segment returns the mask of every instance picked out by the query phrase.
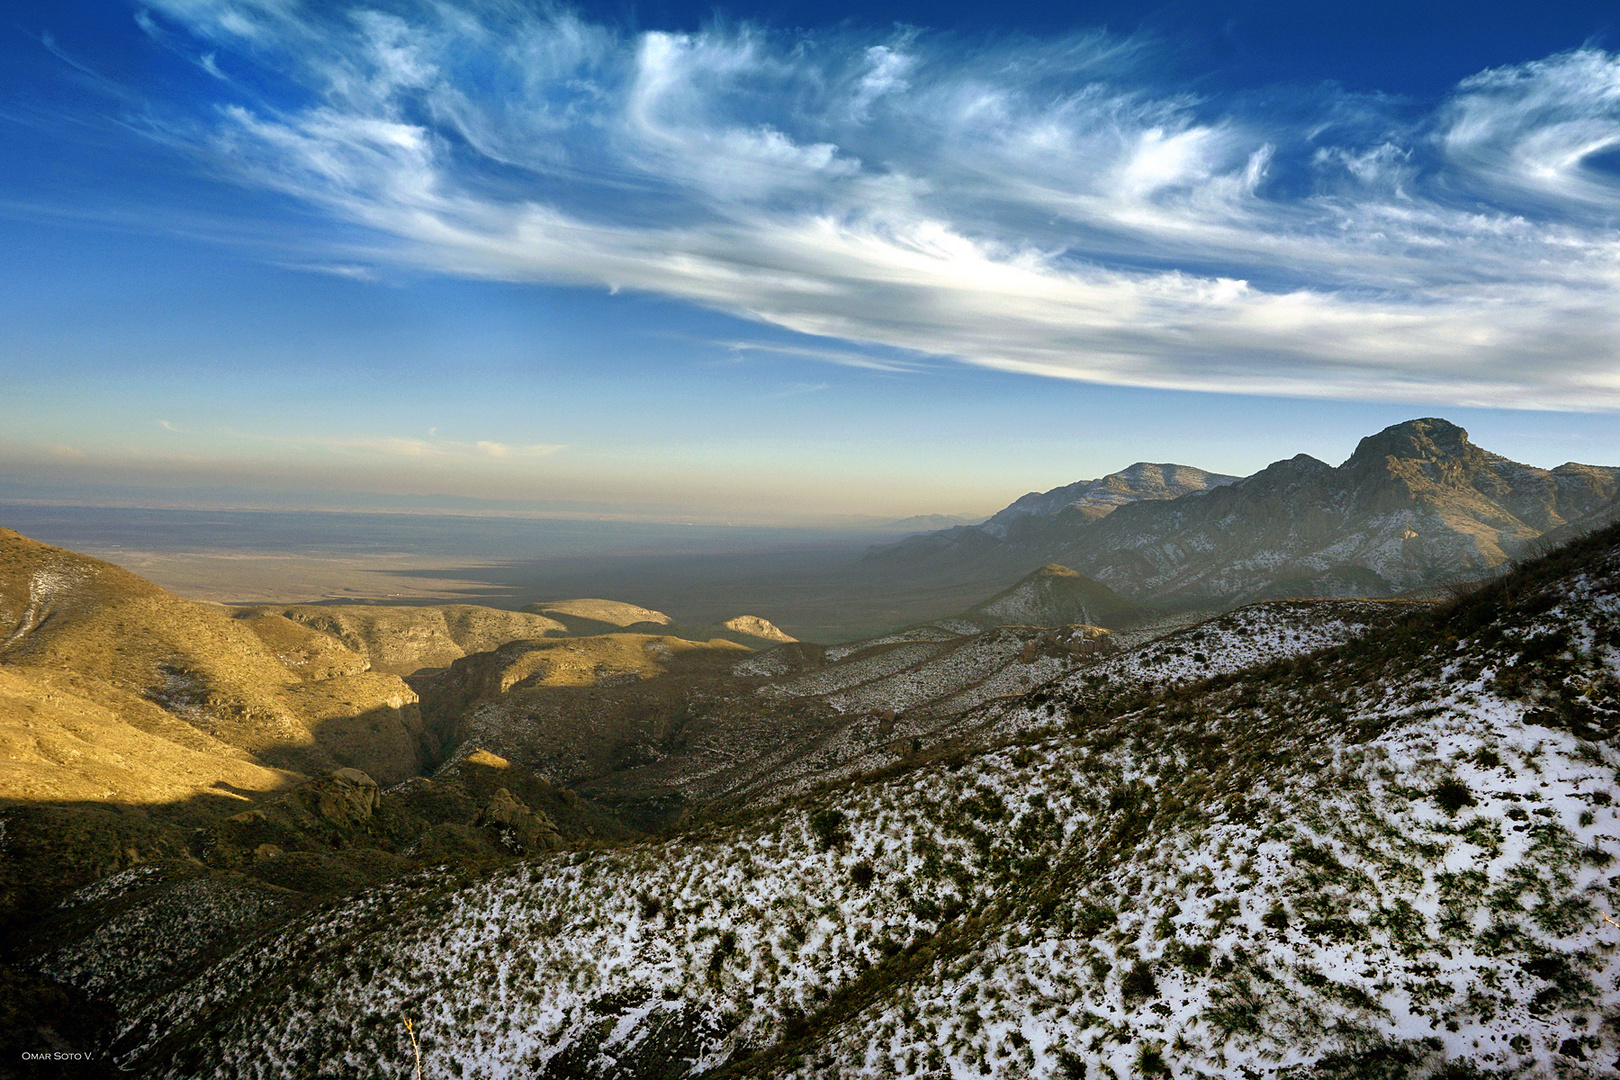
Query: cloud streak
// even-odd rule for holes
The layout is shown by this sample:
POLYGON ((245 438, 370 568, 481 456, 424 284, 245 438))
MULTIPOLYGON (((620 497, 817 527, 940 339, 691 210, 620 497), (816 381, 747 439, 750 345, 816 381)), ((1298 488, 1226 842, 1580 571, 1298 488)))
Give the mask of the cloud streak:
MULTIPOLYGON (((248 433, 226 429, 221 433, 234 439, 337 454, 406 459, 424 463, 443 463, 489 461, 522 461, 548 457, 566 448, 566 444, 510 444, 491 440, 459 441, 439 437, 436 430, 430 431, 429 438, 384 435, 340 436, 283 436, 248 433)), ((167 421, 159 421, 160 426, 170 431, 181 432, 167 421)))
MULTIPOLYGON (((1474 75, 1425 112, 1327 89, 1303 88, 1285 111, 1243 99, 1196 98, 1156 84, 1146 47, 1096 34, 1058 41, 973 43, 917 32, 777 35, 750 28, 626 35, 560 11, 495 5, 395 7, 396 15, 258 0, 158 0, 165 36, 235 70, 266 69, 295 91, 255 98, 223 82, 205 108, 175 109, 163 138, 184 141, 247 184, 279 190, 386 237, 398 263, 445 274, 630 289, 670 297, 815 336, 1055 378, 1194 390, 1572 409, 1620 409, 1620 57, 1590 48, 1474 75)), ((312 252, 310 264, 344 268, 348 265, 312 252)))

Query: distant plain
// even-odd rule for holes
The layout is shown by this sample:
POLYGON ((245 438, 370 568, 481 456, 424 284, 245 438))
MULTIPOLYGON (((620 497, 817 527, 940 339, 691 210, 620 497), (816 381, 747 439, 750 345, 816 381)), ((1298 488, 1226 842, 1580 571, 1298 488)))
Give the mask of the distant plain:
POLYGON ((799 639, 834 643, 953 613, 983 598, 986 583, 971 575, 954 581, 862 569, 857 564, 869 546, 897 541, 909 530, 769 527, 497 516, 321 511, 209 510, 82 506, 0 502, 0 524, 42 541, 109 560, 187 598, 239 604, 312 602, 409 604, 467 602, 514 610, 538 601, 585 595, 661 609, 683 624, 707 624, 742 614, 761 615, 799 639))

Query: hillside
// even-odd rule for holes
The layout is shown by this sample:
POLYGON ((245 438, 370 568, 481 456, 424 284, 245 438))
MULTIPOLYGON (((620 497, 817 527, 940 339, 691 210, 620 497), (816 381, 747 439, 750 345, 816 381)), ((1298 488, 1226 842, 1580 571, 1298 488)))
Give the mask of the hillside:
MULTIPOLYGON (((0 814, 0 836, 10 837, 0 883, 0 915, 33 909, 53 892, 131 865, 172 858, 209 860, 194 832, 319 787, 346 769, 376 789, 438 772, 454 749, 457 769, 480 749, 459 744, 456 716, 425 708, 404 673, 418 682, 471 654, 486 668, 511 644, 523 672, 506 683, 587 688, 578 703, 586 717, 596 684, 662 675, 679 654, 717 654, 719 672, 750 651, 744 644, 622 634, 571 638, 569 626, 543 616, 464 605, 404 609, 359 605, 230 608, 182 599, 114 565, 0 530, 0 814)), ((483 859, 507 852, 495 834, 457 832, 492 820, 484 803, 437 799, 407 815, 411 823, 362 846, 397 853, 441 825, 452 830, 421 850, 483 859)), ((320 880, 363 882, 394 873, 403 862, 350 857, 347 840, 304 828, 290 850, 342 864, 320 880)), ((590 807, 577 831, 552 809, 563 835, 630 836, 641 828, 577 798, 570 806, 590 807)), ((786 637, 764 620, 742 616, 727 633, 786 637)), ((509 764, 513 791, 540 780, 520 764, 509 764)), ((273 872, 277 854, 244 864, 251 874, 273 872)), ((263 843, 281 848, 280 832, 271 828, 263 843)))
POLYGON ((1054 561, 1073 568, 1130 599, 1171 606, 1218 607, 1272 596, 1384 596, 1445 580, 1474 577, 1496 567, 1543 535, 1586 517, 1615 499, 1620 469, 1569 463, 1548 471, 1520 464, 1473 446, 1462 428, 1431 417, 1399 424, 1361 441, 1353 455, 1337 468, 1302 454, 1246 478, 1176 498, 1131 500, 1100 519, 1077 515, 1010 517, 1004 532, 952 530, 872 552, 867 561, 903 572, 943 572, 949 564, 1013 568, 1054 561))
POLYGON ((463 604, 401 607, 345 604, 264 606, 236 609, 237 617, 258 623, 278 616, 318 632, 322 640, 333 640, 363 659, 368 669, 403 676, 428 668, 441 668, 468 654, 489 651, 509 641, 569 635, 572 631, 561 621, 541 615, 463 604))
POLYGON ((12 750, 0 775, 0 800, 94 799, 150 805, 191 797, 230 800, 233 786, 258 794, 287 787, 302 775, 353 765, 392 781, 416 773, 426 749, 414 692, 398 677, 366 671, 366 662, 338 643, 285 620, 235 619, 227 608, 182 600, 115 566, 0 530, 0 675, 5 676, 0 735, 12 750))
POLYGON ((1063 566, 1048 564, 1033 572, 1012 586, 964 612, 957 620, 983 629, 1008 625, 1053 626, 1084 624, 1121 629, 1143 620, 1148 613, 1138 605, 1126 601, 1105 586, 1063 566))
MULTIPOLYGON (((412 1052, 401 1019, 412 1020, 428 1075, 592 1077, 937 1075, 1323 1077, 1614 1075, 1620 1044, 1620 935, 1606 919, 1620 901, 1616 736, 1620 733, 1620 533, 1610 528, 1447 605, 1264 604, 1094 659, 1023 695, 993 699, 962 713, 876 769, 798 771, 752 809, 694 820, 685 832, 620 848, 547 852, 483 872, 421 871, 302 913, 218 959, 145 982, 113 935, 67 936, 35 961, 42 972, 100 991, 121 1016, 113 1051, 122 1065, 151 1076, 381 1075, 408 1069, 412 1052)), ((122 903, 152 926, 187 917, 201 901, 128 870, 69 901, 68 913, 122 903)), ((263 898, 219 885, 208 902, 251 922, 263 898)))

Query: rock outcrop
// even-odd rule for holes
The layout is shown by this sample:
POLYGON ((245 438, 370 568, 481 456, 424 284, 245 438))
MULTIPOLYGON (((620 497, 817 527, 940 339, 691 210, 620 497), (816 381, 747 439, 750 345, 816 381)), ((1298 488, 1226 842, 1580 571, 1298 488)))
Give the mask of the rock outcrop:
POLYGON ((510 844, 523 852, 554 850, 562 846, 563 841, 556 824, 546 815, 527 806, 505 787, 496 789, 485 812, 489 820, 503 827, 510 844))
POLYGON ((355 823, 369 821, 378 803, 380 789, 376 780, 364 772, 351 768, 342 768, 333 772, 319 794, 319 811, 322 817, 335 823, 355 823))

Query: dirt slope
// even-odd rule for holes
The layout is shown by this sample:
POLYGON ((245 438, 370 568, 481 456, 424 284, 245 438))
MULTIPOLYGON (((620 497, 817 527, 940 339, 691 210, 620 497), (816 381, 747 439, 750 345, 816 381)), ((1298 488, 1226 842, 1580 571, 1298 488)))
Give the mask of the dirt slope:
POLYGON ((391 781, 416 772, 422 760, 415 693, 394 675, 363 675, 364 660, 331 643, 263 618, 236 619, 227 608, 183 600, 115 566, 0 530, 0 669, 7 677, 0 705, 0 734, 12 748, 0 800, 93 798, 143 803, 171 801, 183 793, 211 794, 225 784, 258 793, 287 785, 294 778, 352 764, 391 781), (354 739, 357 722, 372 738, 354 739))

